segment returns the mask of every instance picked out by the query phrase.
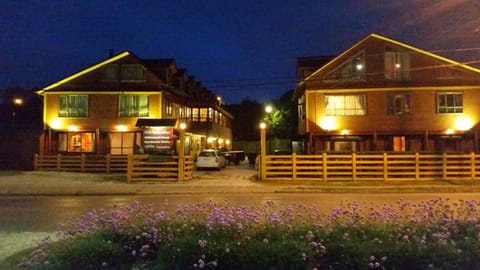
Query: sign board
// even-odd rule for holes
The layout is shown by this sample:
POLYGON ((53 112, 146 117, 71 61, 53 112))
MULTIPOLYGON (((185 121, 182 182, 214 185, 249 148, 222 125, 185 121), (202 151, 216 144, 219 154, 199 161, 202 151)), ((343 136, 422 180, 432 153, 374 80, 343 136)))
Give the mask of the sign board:
POLYGON ((156 127, 152 128, 148 128, 144 130, 143 135, 143 145, 145 153, 170 153, 175 149, 173 149, 175 138, 173 132, 173 127, 156 127))

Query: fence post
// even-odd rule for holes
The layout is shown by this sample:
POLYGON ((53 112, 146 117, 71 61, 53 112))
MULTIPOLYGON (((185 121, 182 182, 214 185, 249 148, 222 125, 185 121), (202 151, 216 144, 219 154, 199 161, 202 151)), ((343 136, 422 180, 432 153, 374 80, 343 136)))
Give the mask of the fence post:
POLYGON ((82 153, 81 156, 81 172, 85 172, 85 162, 86 158, 85 154, 82 153))
POLYGON ((356 153, 354 152, 352 152, 352 178, 354 182, 357 178, 356 157, 356 153))
POLYGON ((388 179, 388 158, 387 153, 383 153, 383 157, 384 173, 384 181, 387 181, 388 179))
POLYGON ((184 181, 185 179, 185 130, 184 128, 180 128, 179 133, 179 139, 178 158, 178 169, 177 180, 180 181, 184 181))
POLYGON ((34 162, 33 166, 34 164, 34 169, 35 171, 38 170, 39 162, 39 155, 40 154, 36 153, 34 155, 34 162))
POLYGON ((327 155, 324 151, 324 153, 322 153, 323 171, 323 181, 326 182, 327 180, 327 155))
POLYGON ((131 183, 132 179, 133 167, 135 166, 133 165, 134 159, 134 155, 132 154, 128 154, 127 163, 127 183, 131 183))
POLYGON ((57 171, 60 171, 61 169, 61 154, 57 154, 56 159, 56 163, 57 171))
POLYGON ((447 179, 447 154, 444 152, 442 156, 442 175, 445 180, 447 179))
POLYGON ((415 180, 419 180, 420 178, 420 157, 418 152, 416 152, 415 155, 415 180))
POLYGON ((296 166, 296 153, 292 153, 291 157, 292 165, 292 180, 296 180, 297 169, 296 166))
POLYGON ((475 166, 475 153, 473 152, 470 153, 470 157, 471 163, 470 162, 471 170, 471 179, 474 180, 475 178, 476 167, 475 166))
POLYGON ((106 173, 110 173, 110 158, 111 158, 110 154, 108 154, 105 156, 106 162, 106 173))

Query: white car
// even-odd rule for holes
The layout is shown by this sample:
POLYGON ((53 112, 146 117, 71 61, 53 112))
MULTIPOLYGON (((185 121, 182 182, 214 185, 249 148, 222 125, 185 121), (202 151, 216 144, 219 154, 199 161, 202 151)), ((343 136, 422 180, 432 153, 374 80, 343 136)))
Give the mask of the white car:
POLYGON ((212 149, 208 149, 206 150, 202 150, 198 155, 198 157, 196 163, 196 167, 197 169, 208 168, 213 168, 219 170, 224 167, 226 166, 226 162, 225 157, 220 151, 212 149))

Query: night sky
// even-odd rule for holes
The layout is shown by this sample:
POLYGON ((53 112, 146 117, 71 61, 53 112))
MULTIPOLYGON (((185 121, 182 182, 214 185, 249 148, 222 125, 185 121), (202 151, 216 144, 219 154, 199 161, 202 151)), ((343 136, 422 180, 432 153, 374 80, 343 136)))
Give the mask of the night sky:
POLYGON ((265 102, 278 97, 296 86, 295 67, 297 57, 338 54, 369 34, 373 32, 461 61, 480 61, 480 1, 476 0, 316 0, 189 0, 159 0, 145 1, 107 0, 68 0, 60 1, 0 0, 0 90, 8 87, 41 88, 105 59, 110 48, 117 53, 128 49, 140 58, 175 58, 178 67, 184 68, 208 89, 223 98, 225 103, 237 103, 247 97, 265 102))

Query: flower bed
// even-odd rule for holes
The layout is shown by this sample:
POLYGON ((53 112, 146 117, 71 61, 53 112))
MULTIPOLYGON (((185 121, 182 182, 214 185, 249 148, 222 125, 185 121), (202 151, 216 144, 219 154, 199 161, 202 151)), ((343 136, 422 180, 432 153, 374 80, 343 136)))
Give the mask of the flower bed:
POLYGON ((371 206, 350 202, 344 202, 330 213, 323 213, 315 207, 301 204, 277 205, 270 201, 259 207, 233 206, 227 201, 220 203, 209 201, 196 204, 178 205, 175 212, 156 210, 150 205, 134 202, 124 206, 114 207, 111 211, 101 210, 89 212, 76 222, 63 230, 60 241, 51 242, 46 239, 17 266, 38 269, 410 269, 480 269, 479 214, 478 209, 480 202, 472 200, 451 201, 440 198, 413 204, 407 201, 398 201, 396 205, 371 206))

